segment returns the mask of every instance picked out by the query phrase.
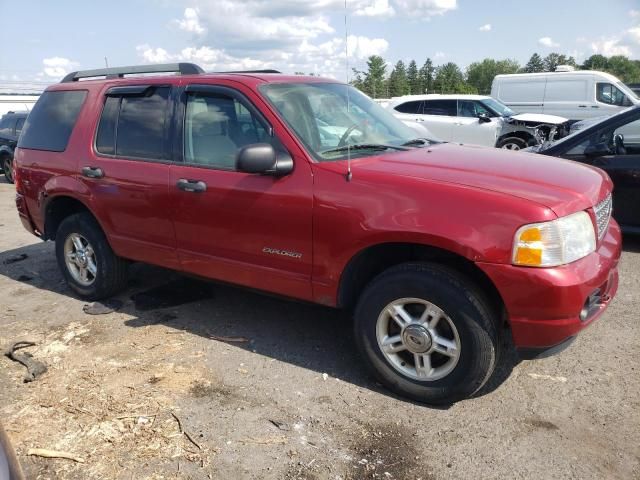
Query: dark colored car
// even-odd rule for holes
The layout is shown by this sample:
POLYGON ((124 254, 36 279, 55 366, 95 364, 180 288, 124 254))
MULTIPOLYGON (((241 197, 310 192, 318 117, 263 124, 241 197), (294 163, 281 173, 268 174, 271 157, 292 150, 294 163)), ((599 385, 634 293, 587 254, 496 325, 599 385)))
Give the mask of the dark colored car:
POLYGON ((533 147, 529 151, 576 161, 603 169, 611 178, 614 184, 613 198, 614 216, 625 232, 640 234, 640 106, 633 106, 609 117, 583 124, 570 135, 557 141, 533 147))
POLYGON ((11 183, 13 183, 12 163, 17 142, 26 119, 29 112, 9 112, 0 118, 0 170, 4 173, 7 180, 11 183))
POLYGON ((329 79, 264 72, 206 73, 193 64, 178 64, 75 72, 46 90, 30 113, 15 154, 16 203, 23 226, 44 240, 55 240, 58 265, 71 288, 84 299, 101 299, 127 286, 127 266, 130 261, 145 262, 280 295, 354 311, 355 342, 370 368, 385 385, 401 394, 426 403, 447 403, 473 395, 489 378, 499 358, 500 336, 508 325, 516 346, 527 356, 553 353, 569 345, 576 335, 602 315, 617 291, 621 236, 617 223, 610 219, 611 181, 602 170, 532 154, 525 163, 517 161, 524 153, 427 141, 355 88, 329 79), (170 71, 181 74, 131 77, 126 74, 170 71))

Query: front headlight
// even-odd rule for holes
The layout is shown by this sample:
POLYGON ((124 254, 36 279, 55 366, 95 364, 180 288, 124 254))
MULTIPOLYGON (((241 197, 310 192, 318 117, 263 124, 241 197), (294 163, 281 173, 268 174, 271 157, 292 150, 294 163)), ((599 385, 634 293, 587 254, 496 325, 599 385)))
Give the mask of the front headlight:
POLYGON ((586 212, 582 211, 551 221, 526 225, 518 229, 515 236, 513 249, 512 262, 516 265, 538 267, 550 267, 567 264, 584 257, 594 251, 596 247, 596 237, 592 220, 586 212))

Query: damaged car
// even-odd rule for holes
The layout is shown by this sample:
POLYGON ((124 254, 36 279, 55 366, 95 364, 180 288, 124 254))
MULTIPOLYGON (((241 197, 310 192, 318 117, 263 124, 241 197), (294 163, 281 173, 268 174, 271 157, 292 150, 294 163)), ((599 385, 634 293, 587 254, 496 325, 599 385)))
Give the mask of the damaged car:
POLYGON ((451 95, 429 94, 398 97, 391 99, 387 107, 398 118, 405 122, 411 121, 421 123, 440 141, 496 147, 513 150, 518 150, 552 140, 557 140, 568 134, 570 122, 567 118, 552 115, 524 113, 518 114, 502 103, 488 96, 474 95, 451 95))

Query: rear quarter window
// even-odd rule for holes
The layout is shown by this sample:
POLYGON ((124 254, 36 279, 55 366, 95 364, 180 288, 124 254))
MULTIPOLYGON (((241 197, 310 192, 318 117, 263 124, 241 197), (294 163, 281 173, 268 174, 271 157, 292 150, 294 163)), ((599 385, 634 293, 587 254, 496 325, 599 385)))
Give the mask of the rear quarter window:
POLYGON ((65 150, 74 127, 79 113, 87 95, 86 90, 76 90, 72 91, 51 91, 43 93, 27 118, 18 143, 18 148, 61 152, 65 150))

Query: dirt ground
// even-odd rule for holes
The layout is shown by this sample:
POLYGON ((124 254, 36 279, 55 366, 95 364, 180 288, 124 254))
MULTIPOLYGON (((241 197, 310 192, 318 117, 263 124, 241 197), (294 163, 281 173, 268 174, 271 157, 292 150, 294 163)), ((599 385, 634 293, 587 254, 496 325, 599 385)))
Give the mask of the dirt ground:
POLYGON ((224 479, 557 479, 640 479, 640 239, 626 238, 618 297, 603 318, 583 333, 569 350, 549 359, 519 362, 506 339, 503 364, 479 396, 439 410, 397 398, 372 380, 354 350, 349 317, 341 312, 264 296, 231 287, 199 282, 151 266, 133 265, 129 289, 117 297, 124 305, 115 313, 91 316, 83 312, 84 302, 73 297, 58 272, 52 243, 43 243, 22 229, 13 204, 13 188, 0 176, 0 349, 17 340, 33 340, 37 345, 26 350, 47 364, 49 371, 32 383, 23 383, 25 368, 5 357, 0 357, 0 418, 12 440, 28 478, 101 479, 219 478, 224 479), (32 447, 70 452, 81 460, 51 459, 26 455, 32 447))

